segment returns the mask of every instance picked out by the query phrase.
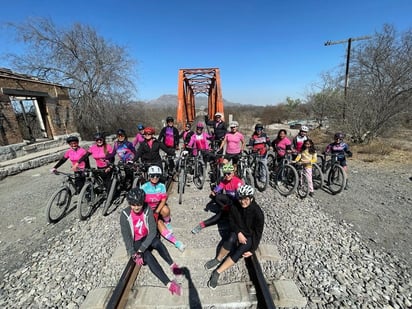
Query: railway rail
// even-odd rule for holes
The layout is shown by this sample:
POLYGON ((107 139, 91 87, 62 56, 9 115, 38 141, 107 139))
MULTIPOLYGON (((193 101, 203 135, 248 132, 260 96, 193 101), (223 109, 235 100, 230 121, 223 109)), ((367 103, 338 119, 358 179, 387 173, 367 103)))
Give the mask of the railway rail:
MULTIPOLYGON (((132 259, 130 258, 115 288, 114 288, 106 307, 108 309, 120 309, 125 308, 128 300, 129 294, 138 276, 141 266, 136 265, 132 259)), ((257 304, 257 308, 263 308, 272 309, 276 308, 269 288, 256 255, 252 255, 251 257, 244 259, 245 263, 251 282, 252 282, 256 292, 257 304)), ((174 183, 170 177, 165 184, 169 194, 173 188, 174 183)))

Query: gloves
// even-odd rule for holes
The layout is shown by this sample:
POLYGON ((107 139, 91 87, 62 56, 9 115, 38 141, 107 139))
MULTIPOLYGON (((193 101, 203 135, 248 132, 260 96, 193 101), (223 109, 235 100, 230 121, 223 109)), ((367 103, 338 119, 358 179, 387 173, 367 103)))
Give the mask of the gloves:
POLYGON ((132 258, 135 263, 140 266, 144 265, 143 254, 140 252, 135 252, 137 253, 133 254, 132 258))
POLYGON ((156 224, 158 221, 159 217, 159 213, 155 212, 153 214, 156 224))
POLYGON ((57 170, 56 168, 52 168, 50 171, 51 173, 56 174, 57 170))
POLYGON ((348 157, 352 157, 352 152, 351 151, 347 151, 347 153, 348 157))
POLYGON ((186 156, 189 152, 187 150, 183 150, 182 152, 182 156, 186 156))

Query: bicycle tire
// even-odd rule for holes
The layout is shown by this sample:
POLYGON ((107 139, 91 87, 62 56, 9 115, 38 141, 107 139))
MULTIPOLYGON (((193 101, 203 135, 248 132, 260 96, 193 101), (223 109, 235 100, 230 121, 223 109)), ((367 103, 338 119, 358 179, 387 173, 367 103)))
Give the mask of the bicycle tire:
POLYGON ((309 182, 308 177, 302 170, 301 172, 302 174, 300 175, 296 191, 297 191, 298 195, 301 198, 306 198, 309 192, 309 182))
POLYGON ((342 166, 338 164, 334 164, 331 168, 328 174, 328 187, 332 194, 338 194, 343 191, 344 188, 346 184, 346 173, 342 166))
POLYGON ((95 200, 96 196, 94 190, 94 184, 91 182, 86 182, 80 192, 78 199, 78 203, 77 207, 78 211, 78 216, 81 221, 86 220, 91 214, 93 210, 95 204, 95 200))
POLYGON ((259 192, 262 192, 266 190, 268 184, 268 180, 269 174, 267 166, 261 162, 256 162, 255 166, 254 167, 253 175, 255 187, 259 192), (261 176, 264 175, 266 176, 261 176))
POLYGON ((295 168, 289 164, 285 164, 280 167, 276 176, 276 183, 275 181, 277 191, 282 195, 284 196, 288 196, 296 190, 298 183, 298 174, 295 168))
POLYGON ((66 186, 63 186, 53 193, 47 203, 46 210, 46 218, 48 223, 55 223, 61 220, 67 210, 69 206, 71 201, 72 195, 70 188, 66 186))
POLYGON ((197 189, 201 190, 203 187, 205 180, 205 172, 204 163, 199 161, 197 161, 195 169, 194 177, 193 178, 193 182, 197 189))
POLYGON ((245 172, 244 180, 245 184, 249 185, 253 187, 254 187, 254 179, 252 170, 248 167, 246 168, 244 174, 245 172))
POLYGON ((322 189, 322 188, 324 184, 324 177, 321 168, 318 164, 313 164, 312 171, 312 178, 313 186, 315 190, 322 189))
POLYGON ((185 167, 183 167, 180 169, 179 176, 178 190, 179 196, 179 204, 182 204, 183 196, 186 183, 186 176, 185 167))
POLYGON ((109 211, 110 207, 112 204, 114 196, 117 190, 118 180, 117 178, 113 178, 111 184, 107 198, 104 204, 104 205, 102 213, 105 216, 109 214, 109 211))

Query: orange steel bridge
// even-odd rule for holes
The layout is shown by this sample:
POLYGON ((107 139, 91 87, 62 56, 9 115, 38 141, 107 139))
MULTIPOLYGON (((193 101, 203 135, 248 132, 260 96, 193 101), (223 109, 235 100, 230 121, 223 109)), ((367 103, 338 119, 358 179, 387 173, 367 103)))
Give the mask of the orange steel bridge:
POLYGON ((200 68, 196 69, 179 69, 178 78, 178 97, 176 123, 182 128, 186 122, 192 122, 196 119, 195 100, 196 95, 201 94, 208 96, 208 108, 207 112, 210 119, 213 119, 215 113, 218 112, 224 113, 224 109, 221 89, 220 70, 217 68, 200 68))

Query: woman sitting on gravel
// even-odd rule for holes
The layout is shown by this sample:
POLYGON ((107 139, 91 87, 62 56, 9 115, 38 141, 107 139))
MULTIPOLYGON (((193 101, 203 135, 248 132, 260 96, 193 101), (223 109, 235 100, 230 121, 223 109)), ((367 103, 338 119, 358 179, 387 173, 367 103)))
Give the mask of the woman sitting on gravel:
POLYGON ((127 195, 128 207, 122 211, 120 219, 121 233, 128 253, 133 259, 136 264, 141 266, 148 265, 153 274, 168 288, 171 294, 182 295, 181 286, 174 280, 170 280, 155 257, 154 257, 151 250, 156 249, 160 255, 169 265, 174 274, 181 274, 181 270, 176 263, 174 263, 167 249, 157 236, 157 229, 152 209, 145 202, 145 192, 139 188, 132 188, 127 195))

